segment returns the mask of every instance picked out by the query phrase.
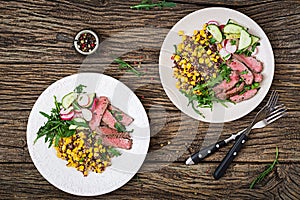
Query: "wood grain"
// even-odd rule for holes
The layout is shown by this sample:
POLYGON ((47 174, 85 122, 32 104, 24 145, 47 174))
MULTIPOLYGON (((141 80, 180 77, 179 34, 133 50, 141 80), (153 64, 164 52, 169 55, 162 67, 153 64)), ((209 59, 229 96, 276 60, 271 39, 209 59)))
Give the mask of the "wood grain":
MULTIPOLYGON (((273 0, 238 0, 218 1, 188 0, 190 1, 174 0, 177 4, 175 8, 155 9, 147 11, 133 10, 128 7, 140 2, 139 0, 131 1, 85 0, 55 1, 19 0, 21 1, 3 1, 0 5, 0 107, 0 189, 1 199, 83 199, 63 192, 51 185, 42 177, 33 164, 27 148, 26 133, 27 120, 32 107, 39 96, 49 85, 66 76, 81 72, 95 72, 107 74, 125 83, 140 99, 149 117, 151 128, 151 138, 149 152, 139 173, 123 187, 109 194, 89 199, 299 199, 300 171, 300 126, 299 122, 300 114, 299 96, 300 86, 300 38, 299 34, 300 12, 300 2, 296 0, 277 1, 273 0), (159 52, 163 41, 170 28, 180 19, 190 13, 200 9, 214 6, 221 6, 235 9, 249 16, 259 24, 268 36, 273 48, 275 59, 275 74, 271 88, 280 91, 280 103, 284 103, 288 109, 288 115, 263 129, 253 131, 249 140, 223 178, 218 181, 213 180, 212 173, 228 150, 229 146, 197 165, 191 166, 184 165, 185 159, 202 146, 214 141, 218 134, 223 139, 247 126, 255 114, 256 110, 236 121, 223 124, 209 124, 194 120, 179 111, 166 96, 160 81, 158 67, 159 52), (79 55, 72 46, 72 39, 78 31, 85 28, 91 28, 98 33, 102 42, 101 47, 95 55, 86 57, 79 55), (279 164, 271 174, 253 190, 248 189, 250 182, 272 162, 275 155, 275 147, 279 147, 279 164), (145 75, 140 78, 121 70, 112 62, 115 57, 120 57, 139 68, 145 75)), ((262 106, 266 101, 264 100, 258 107, 262 106)))
MULTIPOLYGON (((186 167, 185 165, 176 163, 170 164, 163 168, 157 169, 157 165, 153 162, 151 171, 139 173, 129 181, 126 185, 111 193, 100 196, 88 198, 86 199, 242 199, 296 199, 300 196, 298 188, 300 183, 299 168, 293 164, 280 164, 275 167, 275 170, 253 189, 249 189, 250 182, 264 169, 265 165, 249 164, 235 164, 230 172, 229 172, 219 181, 213 180, 211 173, 215 170, 216 164, 204 164, 186 167)), ((21 199, 25 198, 32 199, 50 199, 54 198, 59 199, 82 199, 82 197, 77 197, 63 192, 48 183, 37 171, 33 164, 0 164, 2 173, 0 175, 0 192, 5 199, 21 199)))

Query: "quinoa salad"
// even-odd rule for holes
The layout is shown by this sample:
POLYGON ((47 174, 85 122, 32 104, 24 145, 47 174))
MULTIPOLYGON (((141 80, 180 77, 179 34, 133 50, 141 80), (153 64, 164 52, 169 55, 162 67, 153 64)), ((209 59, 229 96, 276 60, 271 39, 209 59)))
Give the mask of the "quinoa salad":
POLYGON ((235 104, 253 97, 258 91, 263 80, 263 63, 256 58, 255 56, 258 51, 259 42, 260 38, 250 33, 252 31, 236 22, 230 18, 226 24, 220 24, 216 21, 212 20, 204 24, 201 30, 194 30, 192 35, 185 34, 184 30, 177 33, 182 39, 181 43, 174 45, 175 51, 171 58, 173 61, 173 77, 177 80, 176 87, 184 95, 188 98, 188 105, 191 105, 195 112, 204 117, 205 117, 199 110, 199 108, 208 108, 212 109, 214 103, 220 103, 226 107, 228 102, 235 104))

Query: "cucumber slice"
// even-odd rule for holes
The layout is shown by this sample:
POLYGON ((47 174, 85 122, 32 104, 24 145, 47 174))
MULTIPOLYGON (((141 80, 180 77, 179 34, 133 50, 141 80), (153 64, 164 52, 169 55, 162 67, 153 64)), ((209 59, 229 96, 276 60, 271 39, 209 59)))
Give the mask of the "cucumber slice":
POLYGON ((237 24, 237 22, 231 19, 229 19, 226 24, 237 24))
MULTIPOLYGON (((86 121, 87 120, 85 120, 82 118, 74 118, 73 120, 78 123, 74 125, 78 127, 75 128, 78 130, 90 129, 88 128, 89 126, 86 121)), ((72 126, 71 124, 70 126, 72 126)), ((70 127, 69 128, 70 130, 70 127)))
POLYGON ((254 35, 251 35, 252 41, 251 46, 255 43, 259 41, 260 39, 260 38, 254 35))
POLYGON ((214 39, 216 39, 216 41, 220 43, 221 42, 223 38, 222 37, 222 33, 219 28, 219 27, 213 24, 211 24, 207 26, 207 30, 211 33, 214 39))
POLYGON ((228 39, 236 39, 240 38, 240 34, 224 34, 225 38, 228 39))
POLYGON ((252 41, 252 37, 251 36, 246 30, 242 29, 241 31, 240 42, 239 40, 238 50, 242 50, 247 48, 251 45, 252 41))
POLYGON ((77 102, 74 101, 72 104, 73 104, 74 110, 81 110, 81 109, 77 102))
POLYGON ((72 104, 77 97, 77 94, 73 92, 72 92, 70 93, 69 93, 62 98, 62 106, 66 109, 72 104))
POLYGON ((236 24, 230 24, 232 23, 225 25, 223 31, 225 32, 223 33, 230 34, 240 34, 242 29, 243 30, 245 29, 241 26, 236 24))
POLYGON ((73 124, 69 126, 69 130, 75 130, 78 126, 77 125, 73 125, 73 124))
POLYGON ((94 101, 95 96, 96 98, 96 93, 90 93, 92 94, 88 94, 89 98, 89 100, 90 100, 88 105, 86 106, 87 108, 91 107, 94 101))

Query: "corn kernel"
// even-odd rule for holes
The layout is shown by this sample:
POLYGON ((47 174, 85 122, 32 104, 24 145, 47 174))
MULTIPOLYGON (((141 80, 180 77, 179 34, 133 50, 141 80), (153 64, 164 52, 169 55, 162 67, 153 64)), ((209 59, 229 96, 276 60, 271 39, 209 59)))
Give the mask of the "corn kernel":
POLYGON ((216 78, 216 73, 213 73, 212 77, 213 75, 213 78, 216 78))
POLYGON ((205 64, 206 64, 210 63, 210 59, 208 58, 205 59, 205 64))
POLYGON ((180 59, 180 56, 179 55, 175 55, 174 59, 177 63, 180 59))
POLYGON ((212 52, 209 48, 207 51, 208 56, 209 54, 210 56, 212 52))
POLYGON ((184 31, 183 30, 179 30, 181 31, 178 31, 178 35, 180 36, 184 35, 184 31))
POLYGON ((195 81, 191 81, 190 84, 194 86, 196 85, 196 82, 195 81))
POLYGON ((202 58, 199 58, 199 63, 202 64, 204 63, 204 58, 200 57, 202 58))
POLYGON ((197 29, 196 31, 195 29, 193 32, 193 35, 197 35, 198 33, 197 29))

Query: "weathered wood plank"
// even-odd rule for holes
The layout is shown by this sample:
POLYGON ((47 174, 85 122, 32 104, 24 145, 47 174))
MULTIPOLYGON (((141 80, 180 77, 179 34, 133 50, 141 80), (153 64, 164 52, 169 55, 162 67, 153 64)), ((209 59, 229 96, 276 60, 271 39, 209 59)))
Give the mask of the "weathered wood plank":
MULTIPOLYGON (((299 191, 300 169, 299 165, 291 164, 279 164, 271 174, 261 183, 257 185, 255 189, 249 189, 249 185, 254 178, 264 169, 264 165, 248 164, 236 164, 220 181, 215 181, 211 175, 217 164, 204 164, 196 166, 187 166, 175 163, 167 166, 161 169, 157 169, 155 162, 152 165, 153 171, 140 172, 124 186, 117 190, 102 196, 93 197, 93 199, 237 199, 298 199, 300 195, 299 191)), ((83 197, 77 197, 63 192, 48 183, 37 171, 33 164, 0 164, 1 171, 0 176, 0 187, 1 199, 21 199, 25 198, 32 199, 37 199, 41 198, 46 199, 80 199, 83 197)))
POLYGON ((61 1, 57 2, 45 1, 11 1, 3 2, 0 6, 1 17, 0 54, 0 63, 27 62, 32 62, 81 63, 85 57, 78 55, 72 47, 71 42, 62 41, 60 38, 64 35, 69 38, 73 38, 77 31, 83 28, 93 28, 100 34, 102 39, 112 38, 116 44, 111 44, 111 52, 119 52, 118 43, 134 46, 135 42, 142 41, 157 52, 160 48, 162 42, 169 29, 179 20, 186 15, 196 10, 210 6, 229 6, 246 14, 254 19, 264 29, 270 40, 274 49, 276 62, 281 63, 298 63, 299 47, 299 25, 300 20, 299 13, 299 9, 291 9, 299 7, 299 1, 281 1, 279 5, 277 1, 230 1, 231 3, 220 1, 214 1, 207 3, 207 1, 198 1, 194 3, 186 3, 183 1, 178 1, 178 5, 174 8, 161 9, 156 9, 149 11, 144 11, 132 10, 128 7, 139 2, 119 1, 121 2, 105 1, 104 6, 102 1, 93 1, 61 1), (147 27, 153 31, 144 31, 138 32, 136 28, 141 29, 147 27))

